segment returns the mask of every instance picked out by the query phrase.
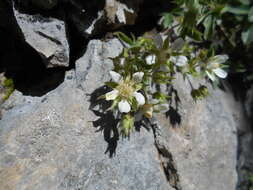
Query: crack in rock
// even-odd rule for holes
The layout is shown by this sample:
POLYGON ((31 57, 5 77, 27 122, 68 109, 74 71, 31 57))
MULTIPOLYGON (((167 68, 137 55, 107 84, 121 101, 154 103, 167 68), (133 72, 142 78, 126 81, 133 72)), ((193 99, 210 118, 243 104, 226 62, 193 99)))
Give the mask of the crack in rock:
POLYGON ((157 149, 159 154, 159 158, 161 162, 161 164, 163 168, 164 173, 170 185, 176 190, 182 190, 182 188, 180 183, 180 179, 174 159, 172 154, 169 150, 168 146, 166 146, 165 138, 162 136, 159 124, 158 125, 158 121, 154 120, 152 120, 150 124, 153 131, 155 143, 155 145, 157 149))

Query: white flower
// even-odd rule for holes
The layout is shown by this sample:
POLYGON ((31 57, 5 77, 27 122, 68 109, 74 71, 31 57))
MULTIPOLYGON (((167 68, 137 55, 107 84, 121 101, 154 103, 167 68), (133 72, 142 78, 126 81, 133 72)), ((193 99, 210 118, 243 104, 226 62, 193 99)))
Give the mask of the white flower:
POLYGON ((113 82, 118 83, 116 87, 111 91, 105 94, 105 98, 107 101, 114 100, 118 101, 118 108, 121 113, 127 113, 131 111, 131 99, 134 98, 136 99, 138 106, 141 106, 145 104, 145 97, 135 89, 135 84, 141 82, 144 75, 144 73, 142 72, 138 72, 133 74, 132 79, 128 78, 124 79, 123 78, 120 74, 114 71, 110 71, 111 78, 113 82))
POLYGON ((145 62, 149 65, 155 64, 156 60, 156 55, 152 54, 153 55, 148 55, 145 60, 147 61, 145 62))
POLYGON ((220 68, 216 68, 218 69, 214 69, 213 71, 218 77, 222 78, 226 78, 227 76, 227 72, 220 68))
POLYGON ((214 56, 211 60, 212 60, 212 64, 221 64, 226 62, 229 58, 227 55, 218 55, 214 56))
POLYGON ((133 78, 134 82, 139 83, 142 81, 144 74, 143 72, 137 72, 133 74, 133 78))
POLYGON ((178 56, 174 56, 170 57, 170 61, 174 63, 176 65, 181 67, 186 65, 188 61, 187 57, 185 56, 180 56, 182 55, 178 56))
POLYGON ((216 79, 215 75, 219 77, 220 78, 226 78, 227 76, 227 72, 220 68, 222 63, 226 62, 228 60, 228 56, 226 55, 219 55, 215 56, 209 59, 208 63, 207 64, 207 70, 206 72, 207 76, 211 79, 209 80, 215 81, 216 79))
POLYGON ((145 98, 142 94, 138 92, 134 92, 134 96, 138 104, 138 106, 141 106, 145 104, 145 98))
POLYGON ((209 72, 210 71, 206 71, 206 73, 210 80, 215 81, 215 79, 216 79, 214 74, 209 72))
POLYGON ((122 76, 118 73, 114 71, 111 71, 109 72, 111 77, 112 81, 118 83, 122 78, 122 76))
POLYGON ((153 112, 157 112, 164 113, 168 111, 169 109, 169 104, 163 103, 165 104, 159 104, 159 101, 155 99, 152 99, 149 104, 145 104, 141 107, 140 111, 138 111, 135 115, 135 121, 140 121, 142 119, 143 115, 147 118, 152 118, 153 116, 153 112))
POLYGON ((119 64, 120 66, 124 66, 125 62, 125 58, 121 58, 119 64))
POLYGON ((131 107, 127 100, 121 100, 118 104, 119 111, 122 113, 126 113, 130 112, 131 108, 131 107))
POLYGON ((106 93, 105 97, 107 101, 114 100, 118 97, 119 93, 119 91, 115 89, 114 90, 107 93, 106 93))

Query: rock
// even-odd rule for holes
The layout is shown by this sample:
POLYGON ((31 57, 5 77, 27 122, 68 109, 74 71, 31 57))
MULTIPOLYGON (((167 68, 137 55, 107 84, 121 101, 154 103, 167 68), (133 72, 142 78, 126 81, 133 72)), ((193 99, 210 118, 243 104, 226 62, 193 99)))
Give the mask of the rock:
POLYGON ((21 13, 16 9, 14 9, 15 16, 18 24, 21 29, 24 36, 26 42, 38 52, 44 60, 47 67, 55 67, 60 66, 69 67, 69 47, 66 35, 66 31, 64 21, 49 17, 49 18, 43 16, 38 14, 36 15, 32 15, 21 13))
POLYGON ((42 13, 53 17, 57 16, 65 18, 70 26, 77 31, 80 36, 87 38, 91 38, 98 35, 113 31, 123 26, 135 25, 137 21, 144 21, 145 23, 138 23, 140 29, 141 28, 146 27, 150 29, 150 23, 154 23, 154 26, 159 16, 169 8, 169 4, 163 0, 152 1, 136 0, 95 0, 91 1, 69 0, 60 0, 62 1, 53 0, 49 1, 49 0, 44 1, 40 0, 25 0, 23 1, 17 1, 18 6, 27 12, 42 13), (52 8, 57 7, 55 10, 52 8))
POLYGON ((58 189, 62 190, 66 189, 83 189, 92 190, 96 189, 107 190, 129 189, 144 190, 166 190, 171 189, 160 166, 159 156, 154 143, 153 133, 143 128, 133 134, 130 139, 119 140, 119 135, 115 130, 115 126, 110 123, 110 119, 98 114, 94 111, 90 110, 92 95, 103 83, 109 76, 108 72, 111 66, 111 61, 106 57, 115 55, 122 47, 117 40, 113 40, 106 43, 96 40, 89 42, 85 55, 77 62, 76 74, 73 70, 66 73, 66 79, 58 88, 44 96, 40 97, 30 97, 26 96, 20 97, 20 93, 14 93, 4 105, 5 109, 2 120, 0 120, 0 186, 4 189, 34 189, 38 190, 51 189, 58 189), (80 77, 82 68, 87 68, 83 75, 87 77, 78 80, 83 88, 82 90, 76 87, 76 80, 75 76, 80 77), (107 127, 103 130, 94 128, 95 124, 102 119, 102 126, 107 127), (116 155, 110 158, 113 154, 116 147, 116 155))
POLYGON ((94 40, 89 43, 89 47, 87 50, 85 55, 76 62, 76 78, 78 87, 81 87, 84 91, 89 92, 90 92, 89 88, 94 89, 94 88, 88 85, 93 85, 93 83, 88 83, 85 81, 89 81, 91 80, 97 83, 101 82, 101 85, 103 85, 102 80, 109 80, 107 71, 109 72, 113 67, 113 62, 109 59, 104 59, 107 58, 113 58, 120 54, 122 52, 123 48, 123 47, 120 41, 116 39, 112 39, 106 43, 102 43, 102 42, 98 40, 94 40), (94 72, 90 72, 90 68, 94 70, 94 72), (93 77, 99 73, 100 73, 97 77, 93 77))
MULTIPOLYGON (((191 85, 186 81, 184 81, 182 76, 177 76, 173 88, 171 109, 166 113, 167 117, 164 115, 157 115, 158 123, 155 124, 156 131, 156 144, 161 155, 161 158, 170 183, 175 189, 190 190, 210 190, 217 189, 221 190, 236 189, 237 181, 237 173, 236 169, 237 163, 237 129, 241 124, 243 117, 241 104, 236 102, 229 88, 224 92, 218 89, 213 90, 209 85, 210 92, 210 96, 205 100, 194 102, 190 95, 191 91, 191 85)), ((196 88, 198 87, 193 80, 192 85, 196 88)))
POLYGON ((241 121, 241 124, 239 129, 239 133, 238 140, 239 138, 239 143, 238 150, 239 148, 238 157, 238 164, 237 169, 238 167, 239 182, 238 189, 242 190, 246 190, 251 189, 249 188, 253 186, 249 180, 253 172, 253 142, 252 120, 253 118, 253 87, 251 87, 247 92, 246 97, 244 103, 245 115, 244 120, 241 121))
POLYGON ((253 85, 248 91, 246 95, 246 97, 244 105, 246 112, 246 113, 248 117, 249 118, 253 118, 253 85))
POLYGON ((0 186, 6 189, 33 189, 37 190, 48 189, 83 189, 91 190, 95 189, 110 190, 126 189, 141 190, 170 190, 174 189, 191 190, 214 189, 225 190, 236 189, 237 177, 236 167, 237 163, 237 128, 240 123, 242 111, 231 95, 230 91, 224 92, 218 89, 210 91, 210 96, 205 100, 194 103, 190 95, 191 87, 179 75, 175 82, 172 106, 167 114, 168 118, 163 115, 157 115, 157 121, 147 122, 145 127, 138 128, 131 134, 130 139, 121 139, 117 127, 117 122, 113 118, 112 114, 102 112, 108 107, 108 103, 97 99, 108 90, 102 86, 109 78, 109 73, 113 65, 109 57, 115 57, 121 52, 123 47, 118 40, 113 39, 107 42, 93 40, 89 42, 86 52, 76 63, 76 71, 67 71, 64 82, 58 88, 41 97, 35 97, 25 96, 15 91, 12 95, 3 105, 3 117, 0 121, 0 186))
POLYGON ((108 24, 110 24, 114 26, 115 28, 119 27, 123 25, 131 25, 135 24, 135 19, 136 21, 138 10, 139 12, 139 7, 143 1, 143 0, 134 1, 136 3, 130 3, 133 2, 133 1, 130 1, 122 3, 122 1, 112 0, 106 0, 105 7, 106 8, 104 8, 107 19, 108 24), (128 4, 132 4, 131 8, 130 6, 129 8, 128 4))

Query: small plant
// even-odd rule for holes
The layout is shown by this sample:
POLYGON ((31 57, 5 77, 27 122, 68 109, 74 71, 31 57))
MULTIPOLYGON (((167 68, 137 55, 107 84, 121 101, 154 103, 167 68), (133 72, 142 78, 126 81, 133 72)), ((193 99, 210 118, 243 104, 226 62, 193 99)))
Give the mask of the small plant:
POLYGON ((3 86, 5 89, 3 100, 7 100, 12 93, 13 93, 14 89, 14 83, 12 79, 5 78, 3 82, 3 86))
POLYGON ((209 47, 212 47, 217 52, 223 51, 230 55, 232 60, 230 67, 230 71, 231 75, 240 76, 243 83, 247 84, 253 82, 252 65, 252 58, 253 26, 253 2, 249 0, 174 0, 170 3, 172 8, 163 14, 162 21, 164 29, 173 29, 180 37, 187 39, 191 38, 195 42, 204 44, 209 47), (244 56, 238 56, 238 52, 241 52, 239 53, 244 56))
MULTIPOLYGON (((176 73, 181 73, 186 78, 190 76, 211 79, 212 81, 216 81, 218 76, 220 78, 224 78, 228 75, 222 68, 224 63, 229 58, 225 55, 220 55, 214 56, 211 51, 206 50, 198 51, 185 42, 179 43, 176 41, 172 43, 170 42, 168 37, 165 37, 161 44, 156 44, 152 39, 141 37, 136 39, 133 35, 131 38, 122 33, 117 33, 117 36, 124 42, 126 46, 121 54, 117 57, 113 59, 114 65, 114 70, 110 72, 111 80, 105 84, 113 90, 100 97, 108 101, 113 101, 108 111, 113 111, 116 118, 121 120, 120 127, 123 136, 128 136, 133 128, 135 122, 140 121, 143 117, 152 118, 154 112, 167 112, 169 108, 168 102, 170 98, 168 94, 154 88, 161 85, 172 85, 176 73)), ((200 85, 199 89, 192 89, 192 97, 196 100, 201 99, 208 95, 208 90, 206 86, 200 85)))

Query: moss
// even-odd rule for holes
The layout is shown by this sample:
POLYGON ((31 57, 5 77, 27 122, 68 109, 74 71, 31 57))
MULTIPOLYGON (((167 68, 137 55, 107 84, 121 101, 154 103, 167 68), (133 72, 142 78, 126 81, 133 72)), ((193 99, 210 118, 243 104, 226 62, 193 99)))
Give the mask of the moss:
POLYGON ((3 87, 7 88, 6 89, 6 92, 4 98, 3 96, 3 100, 7 100, 12 93, 13 93, 14 89, 14 83, 12 79, 5 79, 3 83, 3 87))
POLYGON ((14 83, 12 79, 8 79, 6 78, 3 83, 3 86, 9 88, 14 88, 14 83))

